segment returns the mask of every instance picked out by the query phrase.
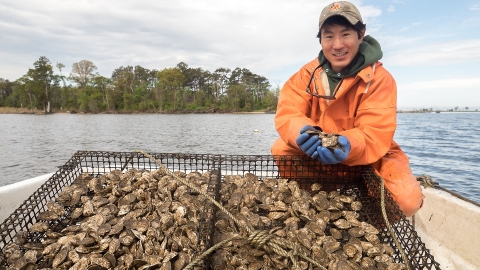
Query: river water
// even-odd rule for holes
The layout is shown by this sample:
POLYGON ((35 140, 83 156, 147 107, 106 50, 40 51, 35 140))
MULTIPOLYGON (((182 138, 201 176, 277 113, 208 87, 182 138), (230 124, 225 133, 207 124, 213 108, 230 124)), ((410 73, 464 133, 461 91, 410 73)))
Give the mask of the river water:
MULTIPOLYGON (((277 137, 273 122, 274 114, 190 114, 172 115, 154 114, 112 115, 108 114, 92 115, 68 114, 38 115, 0 114, 0 187, 47 173, 55 172, 58 166, 65 164, 75 152, 81 150, 104 151, 128 151, 143 150, 147 152, 170 153, 244 155, 269 155, 271 146, 277 137)), ((470 199, 480 203, 480 113, 456 112, 454 113, 401 113, 397 115, 398 123, 395 139, 410 158, 412 169, 415 175, 429 175, 442 186, 470 199)))

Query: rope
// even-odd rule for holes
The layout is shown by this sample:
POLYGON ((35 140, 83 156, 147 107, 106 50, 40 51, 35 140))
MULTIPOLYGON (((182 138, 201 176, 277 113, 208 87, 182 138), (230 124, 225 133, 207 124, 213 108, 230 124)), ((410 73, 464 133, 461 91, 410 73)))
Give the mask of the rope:
POLYGON ((126 167, 127 167, 129 162, 133 159, 134 155, 134 152, 132 152, 130 156, 123 166, 122 165, 121 171, 124 171, 126 167))
POLYGON ((439 183, 434 180, 434 179, 427 175, 420 175, 422 176, 417 176, 417 180, 421 182, 422 183, 420 184, 426 188, 430 188, 430 187, 434 188, 439 189, 448 193, 455 197, 456 197, 472 204, 476 206, 480 207, 480 203, 478 203, 474 201, 464 197, 454 192, 440 186, 439 183))
POLYGON ((435 187, 439 187, 439 184, 434 179, 427 175, 417 176, 417 181, 420 181, 422 186, 426 187, 424 188, 435 187))
POLYGON ((193 261, 183 268, 183 270, 189 270, 198 265, 206 258, 211 254, 218 249, 219 249, 225 245, 229 242, 233 240, 237 240, 242 239, 244 238, 240 236, 236 236, 222 241, 213 246, 204 252, 193 261))
POLYGON ((261 231, 255 230, 247 223, 242 226, 242 223, 236 218, 225 208, 213 198, 201 190, 184 179, 176 176, 171 171, 149 154, 141 150, 136 150, 136 152, 140 153, 152 160, 163 169, 164 169, 166 173, 195 191, 203 195, 204 196, 226 214, 235 222, 237 226, 244 228, 247 232, 249 236, 247 238, 240 236, 235 236, 229 239, 224 240, 210 248, 185 267, 183 270, 189 270, 196 266, 209 255, 229 242, 236 239, 242 239, 247 240, 247 243, 256 248, 262 249, 269 253, 274 252, 279 255, 290 259, 294 267, 295 268, 300 269, 296 257, 298 256, 323 270, 327 270, 327 269, 312 259, 303 254, 298 253, 296 246, 287 240, 268 233, 267 231, 261 231))
POLYGON ((386 213, 385 204, 385 191, 384 180, 381 176, 380 178, 381 186, 381 208, 383 217, 389 231, 389 232, 393 239, 397 247, 400 252, 403 259, 405 263, 407 270, 411 270, 410 265, 407 257, 402 247, 393 231, 392 227, 389 221, 386 213))

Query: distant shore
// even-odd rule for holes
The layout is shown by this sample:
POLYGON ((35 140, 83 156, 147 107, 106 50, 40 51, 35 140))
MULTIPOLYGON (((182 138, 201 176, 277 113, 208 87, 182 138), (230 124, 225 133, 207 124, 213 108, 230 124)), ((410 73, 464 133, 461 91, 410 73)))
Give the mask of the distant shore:
MULTIPOLYGON (((224 113, 233 114, 275 114, 275 111, 263 111, 241 112, 217 112, 207 111, 199 112, 195 111, 189 112, 188 111, 182 112, 169 112, 149 111, 145 112, 137 111, 104 111, 96 113, 86 112, 82 112, 62 110, 55 110, 50 114, 220 114, 224 113)), ((46 113, 42 110, 33 110, 25 108, 0 107, 0 114, 27 114, 42 115, 46 113)), ((420 110, 397 110, 397 113, 455 113, 476 112, 480 112, 478 109, 469 111, 464 110, 460 111, 444 110, 426 111, 420 110)))
MULTIPOLYGON (((230 114, 275 114, 275 111, 263 111, 241 112, 221 112, 209 111, 175 112, 148 111, 144 112, 138 111, 104 111, 96 113, 87 112, 83 112, 63 110, 53 110, 50 114, 223 114, 221 113, 230 114)), ((0 114, 23 114, 42 115, 47 114, 42 110, 33 110, 25 108, 0 107, 0 114)))

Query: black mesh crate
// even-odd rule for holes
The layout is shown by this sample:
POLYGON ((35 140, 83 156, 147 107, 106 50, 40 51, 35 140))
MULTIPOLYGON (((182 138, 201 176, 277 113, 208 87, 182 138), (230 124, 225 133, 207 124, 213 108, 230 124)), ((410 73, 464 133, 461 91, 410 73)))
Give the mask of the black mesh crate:
MULTIPOLYGON (((340 165, 321 165, 313 160, 301 157, 257 155, 224 155, 202 154, 162 153, 148 153, 172 171, 190 172, 197 171, 201 172, 216 171, 220 173, 220 180, 226 175, 244 175, 248 173, 256 175, 260 180, 267 177, 286 178, 297 181, 301 188, 308 190, 312 183, 319 181, 325 190, 336 190, 342 193, 355 194, 361 201, 364 206, 361 214, 365 220, 381 230, 379 237, 383 243, 389 243, 395 250, 394 259, 398 262, 404 262, 402 257, 385 225, 380 206, 380 179, 369 166, 359 166, 351 167, 340 165)), ((157 163, 142 153, 134 152, 115 152, 79 151, 17 209, 0 226, 0 250, 12 241, 18 232, 29 228, 36 220, 38 213, 46 209, 46 203, 54 199, 64 187, 70 185, 80 174, 87 173, 96 176, 107 173, 113 170, 143 169, 151 171, 159 168, 157 163)), ((405 218, 385 189, 385 207, 393 230, 407 256, 412 269, 440 269, 439 265, 422 242, 412 226, 405 218)), ((206 217, 199 229, 203 244, 198 247, 198 254, 212 246, 211 239, 213 220, 208 219, 214 216, 215 207, 208 206, 206 217)), ((218 183, 212 184, 209 192, 215 196, 218 187, 218 183)))

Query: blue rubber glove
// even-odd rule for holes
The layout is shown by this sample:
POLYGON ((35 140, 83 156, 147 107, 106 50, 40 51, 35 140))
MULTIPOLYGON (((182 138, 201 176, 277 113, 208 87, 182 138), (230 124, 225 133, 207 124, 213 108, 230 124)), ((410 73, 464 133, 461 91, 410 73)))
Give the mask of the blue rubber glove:
POLYGON ((307 155, 312 158, 316 158, 318 157, 317 148, 321 145, 321 141, 319 137, 317 136, 312 136, 305 131, 309 130, 313 130, 311 131, 321 130, 321 128, 320 127, 316 127, 309 125, 305 125, 300 131, 300 135, 297 137, 296 142, 299 148, 307 155))
POLYGON ((333 152, 325 147, 321 146, 318 146, 316 151, 318 154, 318 160, 324 164, 335 164, 340 163, 346 160, 350 153, 351 146, 349 141, 347 137, 343 136, 339 136, 338 139, 338 144, 342 146, 344 148, 343 152, 340 148, 335 148, 333 152))

